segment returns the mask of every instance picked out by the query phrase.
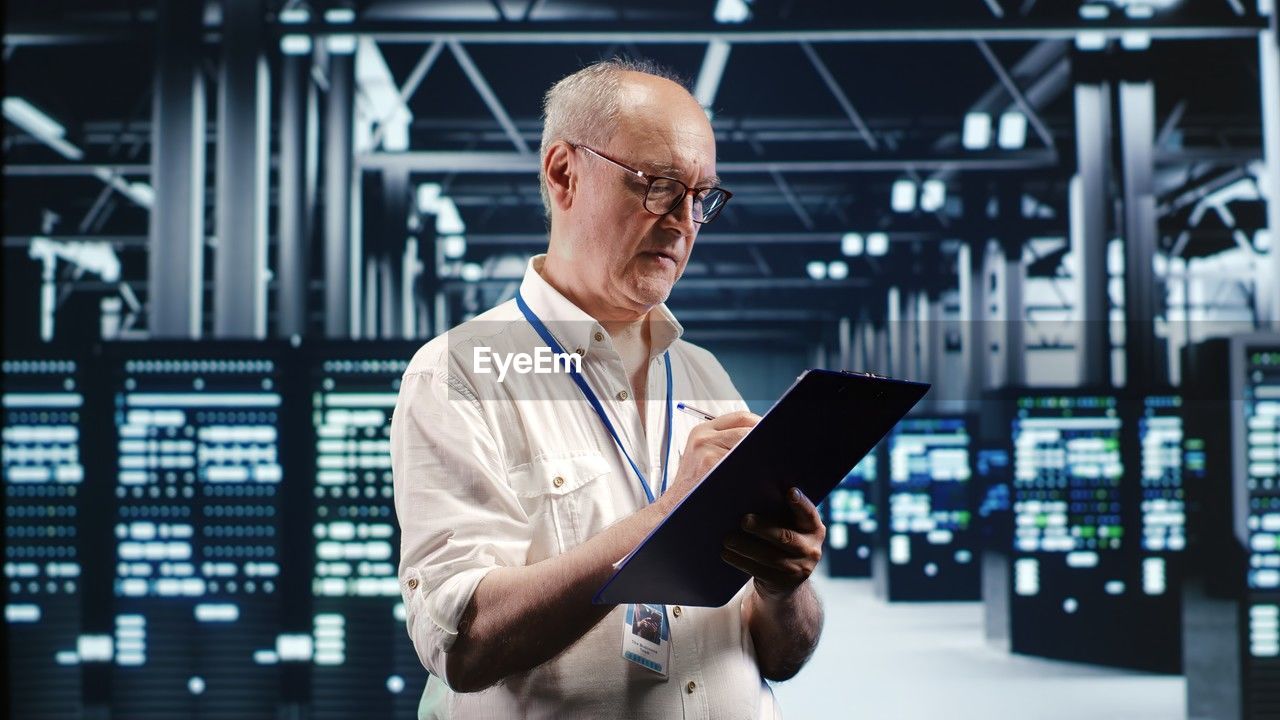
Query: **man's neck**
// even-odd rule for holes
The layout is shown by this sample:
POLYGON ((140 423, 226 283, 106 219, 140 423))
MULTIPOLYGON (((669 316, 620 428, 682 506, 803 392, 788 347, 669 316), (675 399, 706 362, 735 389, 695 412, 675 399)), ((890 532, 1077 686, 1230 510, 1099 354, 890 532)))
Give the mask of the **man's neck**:
MULTIPOLYGON (((638 310, 613 303, 607 299, 593 296, 575 289, 575 283, 559 262, 552 255, 548 255, 540 268, 540 274, 549 285, 580 309, 598 321, 610 336, 616 346, 633 347, 638 343, 644 347, 646 358, 650 344, 648 321, 649 308, 638 310)), ((619 347, 620 354, 626 357, 626 353, 619 347)))

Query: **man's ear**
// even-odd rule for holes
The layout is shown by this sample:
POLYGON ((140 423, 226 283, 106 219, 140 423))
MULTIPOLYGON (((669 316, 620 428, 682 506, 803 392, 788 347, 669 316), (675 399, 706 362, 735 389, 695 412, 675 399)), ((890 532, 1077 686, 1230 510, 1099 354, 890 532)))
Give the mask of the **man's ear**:
POLYGON ((542 168, 551 205, 563 212, 570 208, 576 193, 577 177, 572 167, 572 148, 566 142, 558 141, 551 146, 543 159, 542 168))

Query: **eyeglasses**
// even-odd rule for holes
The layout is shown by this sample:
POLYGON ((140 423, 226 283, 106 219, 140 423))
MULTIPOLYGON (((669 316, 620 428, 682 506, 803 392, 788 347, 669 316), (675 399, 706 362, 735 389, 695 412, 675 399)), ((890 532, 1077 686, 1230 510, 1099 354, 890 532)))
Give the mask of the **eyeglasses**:
POLYGON ((628 166, 586 146, 569 143, 571 147, 583 150, 621 168, 638 179, 647 182, 646 192, 643 204, 646 210, 654 215, 663 216, 675 210, 689 193, 693 193, 692 218, 696 223, 705 224, 715 219, 732 196, 731 192, 719 187, 691 188, 679 180, 662 176, 654 176, 628 166))

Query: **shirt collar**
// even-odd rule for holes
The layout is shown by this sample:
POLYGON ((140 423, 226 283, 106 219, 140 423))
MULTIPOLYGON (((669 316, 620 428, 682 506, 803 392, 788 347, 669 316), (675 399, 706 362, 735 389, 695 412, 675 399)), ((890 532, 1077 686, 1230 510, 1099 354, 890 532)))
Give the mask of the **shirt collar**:
MULTIPOLYGON (((584 357, 610 341, 607 333, 599 322, 565 297, 545 280, 540 273, 547 254, 537 254, 530 259, 520 286, 520 293, 528 306, 541 320, 566 352, 580 352, 584 357)), ((663 302, 650 311, 651 356, 658 356, 667 350, 683 333, 683 327, 663 302)))

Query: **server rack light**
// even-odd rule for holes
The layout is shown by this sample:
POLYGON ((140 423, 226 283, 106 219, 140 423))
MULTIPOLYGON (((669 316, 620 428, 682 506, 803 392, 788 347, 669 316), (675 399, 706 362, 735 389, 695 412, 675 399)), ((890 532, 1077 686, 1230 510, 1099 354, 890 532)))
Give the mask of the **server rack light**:
POLYGON ((166 718, 214 711, 245 716, 274 715, 282 695, 279 668, 255 663, 256 653, 274 646, 284 611, 280 583, 283 535, 281 531, 284 427, 280 386, 283 366, 268 344, 188 343, 167 345, 125 344, 108 348, 105 364, 110 370, 115 454, 113 466, 114 604, 109 639, 114 653, 110 683, 112 712, 132 718, 166 718))
MULTIPOLYGON (((1148 584, 1144 588, 1141 471, 1153 464, 1141 458, 1138 414, 1131 401, 1108 390, 1030 392, 1018 397, 1012 427, 1014 532, 1010 605, 1010 647, 1016 652, 1072 660, 1175 673, 1182 667, 1175 605, 1165 595, 1152 599, 1150 575, 1154 570, 1147 564, 1148 584)), ((1148 403, 1147 428, 1163 412, 1158 403, 1148 403)), ((1150 442, 1165 442, 1149 432, 1150 442)))
POLYGON ((5 492, 5 574, 9 711, 17 718, 58 718, 76 716, 81 709, 82 566, 79 526, 83 507, 84 463, 80 440, 80 418, 84 401, 78 365, 73 359, 32 357, 3 360, 3 476, 5 492))
POLYGON ((1274 717, 1275 698, 1280 696, 1280 357, 1280 334, 1253 334, 1202 343, 1186 355, 1200 382, 1188 387, 1186 417, 1187 447, 1186 487, 1190 518, 1184 599, 1188 715, 1198 717, 1237 717, 1249 720, 1274 717))
POLYGON ((400 534, 395 515, 389 439, 390 422, 403 372, 417 347, 407 343, 321 343, 306 348, 314 450, 313 572, 311 584, 313 621, 312 718, 414 715, 427 676, 406 633, 398 576, 400 534))
MULTIPOLYGON (((1243 404, 1233 421, 1234 441, 1244 450, 1235 467, 1233 493, 1237 507, 1248 508, 1244 520, 1244 544, 1248 551, 1247 591, 1248 643, 1245 675, 1251 678, 1274 678, 1280 667, 1280 341, 1267 344, 1240 343, 1236 361, 1243 371, 1238 373, 1243 404)), ((1251 711, 1261 711, 1262 687, 1249 687, 1247 694, 1251 711)))
POLYGON ((1013 593, 1011 603, 1011 647, 1015 652, 1105 663, 1114 654, 1086 643, 1091 636, 1106 644, 1106 629, 1120 604, 1114 598, 1126 589, 1118 552, 1123 541, 1119 489, 1124 470, 1120 448, 1121 421, 1118 403, 1115 397, 1100 395, 1047 395, 1019 397, 1012 429, 1014 468, 1014 504, 1013 593))
MULTIPOLYGON (((1187 504, 1183 491, 1183 418, 1181 414, 1182 398, 1176 395, 1143 397, 1142 415, 1138 420, 1139 443, 1142 456, 1142 549, 1155 557, 1182 551, 1187 545, 1187 504)), ((1151 594, 1165 592, 1152 587, 1151 594)), ((1143 585, 1156 585, 1153 581, 1143 585)))
POLYGON ((882 465, 879 445, 858 463, 832 492, 823 504, 824 521, 827 526, 824 554, 828 574, 832 577, 871 577, 871 554, 877 527, 877 516, 873 493, 882 465))
POLYGON ((980 582, 973 529, 972 458, 971 418, 957 417, 912 417, 901 421, 887 437, 888 477, 881 480, 883 514, 874 570, 878 593, 890 600, 959 600, 980 598, 980 582))
POLYGON ((1127 464, 1138 468, 1137 482, 1130 476, 1123 493, 1126 526, 1133 529, 1128 535, 1134 539, 1125 549, 1132 589, 1126 596, 1134 643, 1134 664, 1140 667, 1167 672, 1181 672, 1183 667, 1182 608, 1183 557, 1187 544, 1187 519, 1183 469, 1185 435, 1182 395, 1166 392, 1124 396, 1127 464))

